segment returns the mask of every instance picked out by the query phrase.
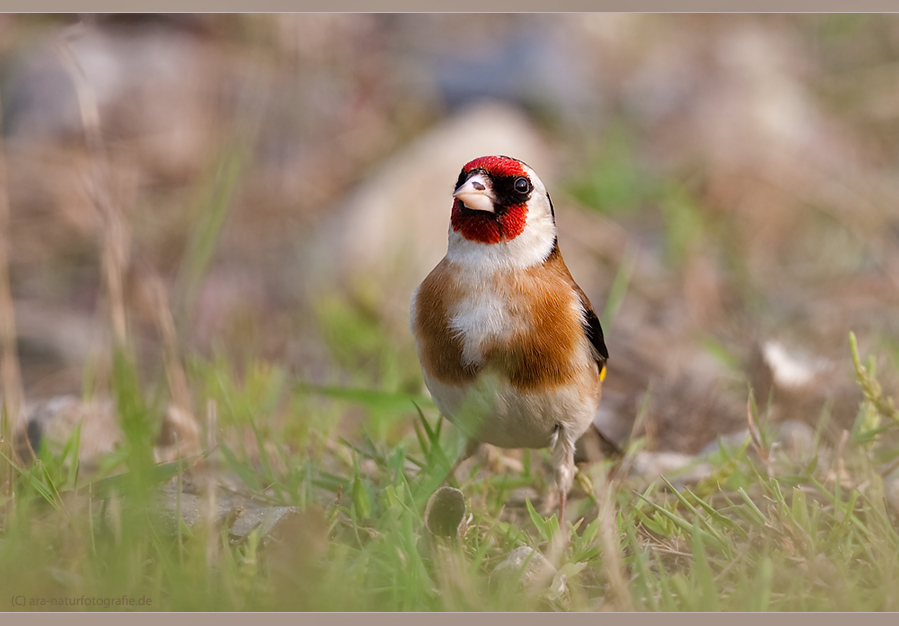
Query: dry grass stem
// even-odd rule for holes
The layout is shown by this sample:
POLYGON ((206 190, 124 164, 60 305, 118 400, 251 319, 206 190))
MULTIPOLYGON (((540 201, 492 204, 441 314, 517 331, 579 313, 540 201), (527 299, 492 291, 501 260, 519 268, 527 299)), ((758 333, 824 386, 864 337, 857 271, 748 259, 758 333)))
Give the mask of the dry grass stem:
POLYGON ((769 452, 763 442, 760 431, 756 422, 754 408, 753 394, 751 390, 747 400, 746 411, 748 428, 753 447, 756 451, 763 463, 770 478, 774 473, 769 452))
POLYGON ((611 588, 616 610, 621 611, 633 611, 634 607, 630 589, 630 583, 621 548, 621 540, 618 532, 617 509, 615 502, 615 493, 612 488, 612 483, 605 474, 595 481, 594 492, 598 507, 598 515, 600 520, 600 540, 602 548, 603 561, 602 565, 611 588))
MULTIPOLYGON (((20 461, 12 444, 14 435, 22 429, 24 419, 23 410, 24 397, 17 351, 17 337, 14 306, 12 297, 9 273, 10 221, 7 178, 4 145, 0 136, 0 351, 0 381, 2 385, 3 405, 0 417, 0 450, 15 462, 20 461)), ((11 498, 14 469, 6 463, 0 463, 0 488, 5 495, 11 498)), ((0 126, 2 126, 2 112, 0 112, 0 126)))
POLYGON ((859 385, 862 389, 865 399, 882 415, 899 424, 899 410, 897 410, 893 399, 884 395, 880 384, 877 379, 873 359, 867 367, 861 363, 855 334, 851 332, 849 336, 852 359, 859 385))
MULTIPOLYGON (((215 521, 218 503, 217 484, 215 476, 209 476, 205 483, 206 506, 204 520, 206 532, 206 559, 207 567, 211 567, 218 559, 219 539, 215 521)), ((217 405, 214 399, 208 399, 206 406, 206 441, 207 453, 212 451, 217 445, 216 435, 217 425, 217 405)))
POLYGON ((101 132, 99 108, 96 98, 86 79, 82 68, 67 42, 63 36, 57 43, 58 54, 69 73, 75 87, 86 145, 91 156, 92 182, 89 191, 99 214, 102 232, 102 263, 109 304, 114 339, 117 349, 125 349, 127 345, 127 328, 124 295, 124 278, 130 255, 130 236, 124 216, 112 200, 109 167, 101 132))
POLYGON ((164 284, 157 274, 150 268, 145 266, 144 284, 158 332, 162 338, 164 366, 168 385, 171 396, 171 405, 166 413, 161 438, 162 444, 177 442, 172 451, 173 456, 191 456, 201 453, 202 447, 199 425, 193 411, 193 405, 186 375, 182 363, 175 325, 164 284))

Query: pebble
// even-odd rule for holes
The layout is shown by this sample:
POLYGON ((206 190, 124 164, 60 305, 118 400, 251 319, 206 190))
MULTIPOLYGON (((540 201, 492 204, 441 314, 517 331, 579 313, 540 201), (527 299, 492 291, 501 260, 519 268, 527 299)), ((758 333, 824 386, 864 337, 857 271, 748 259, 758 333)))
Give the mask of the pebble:
POLYGON ((567 588, 564 578, 560 576, 556 576, 557 570, 540 552, 528 546, 520 546, 511 552, 506 559, 495 568, 492 575, 498 577, 514 576, 520 572, 520 584, 523 589, 530 591, 536 591, 547 587, 551 596, 563 596, 567 588))

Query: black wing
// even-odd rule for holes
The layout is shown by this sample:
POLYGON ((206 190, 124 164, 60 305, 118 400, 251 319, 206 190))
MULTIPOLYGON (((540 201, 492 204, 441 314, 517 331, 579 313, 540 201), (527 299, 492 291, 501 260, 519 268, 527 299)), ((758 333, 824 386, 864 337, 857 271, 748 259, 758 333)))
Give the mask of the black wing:
POLYGON ((581 295, 581 301, 585 311, 585 316, 583 322, 584 329, 588 338, 598 354, 597 361, 603 366, 609 357, 607 348, 604 342, 604 337, 600 322, 597 316, 590 305, 589 301, 585 301, 584 295, 581 295))

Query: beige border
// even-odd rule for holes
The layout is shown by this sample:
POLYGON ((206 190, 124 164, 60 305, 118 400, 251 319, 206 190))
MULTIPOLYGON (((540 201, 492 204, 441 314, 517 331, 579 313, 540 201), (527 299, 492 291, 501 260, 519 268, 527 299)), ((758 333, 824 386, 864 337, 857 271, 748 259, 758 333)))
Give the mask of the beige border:
MULTIPOLYGON (((248 613, 170 613, 175 620, 182 616, 185 621, 196 626, 246 626, 248 618, 260 626, 357 626, 361 623, 374 626, 458 626, 461 622, 468 626, 483 624, 493 626, 567 626, 571 625, 598 626, 640 625, 687 626, 712 626, 721 622, 723 614, 707 613, 522 613, 507 614, 485 613, 462 614, 454 613, 248 613)), ((158 625, 161 615, 146 613, 45 613, 41 614, 3 614, 4 623, 16 624, 58 624, 62 622, 98 626, 120 626, 124 620, 135 626, 158 625)), ((867 624, 886 625, 895 623, 895 614, 872 613, 852 614, 829 614, 815 613, 815 619, 830 624, 856 615, 867 624)), ((758 623, 760 616, 752 613, 727 613, 724 619, 734 626, 752 626, 758 623)), ((762 619, 771 626, 793 623, 798 617, 793 613, 768 613, 762 619)))
POLYGON ((897 12, 897 4, 892 0, 857 0, 851 4, 843 0, 720 0, 678 0, 672 3, 661 0, 517 0, 455 0, 451 2, 417 2, 410 0, 258 0, 252 2, 241 0, 157 0, 153 2, 134 2, 126 4, 115 0, 83 0, 69 4, 62 0, 4 0, 3 11, 16 13, 79 12, 176 12, 407 12, 583 12, 610 11, 633 12, 772 12, 776 13, 807 12, 825 13, 897 12))
MULTIPOLYGON (((261 626, 358 626, 361 620, 368 626, 419 626, 423 624, 439 626, 458 626, 461 620, 468 626, 483 624, 503 626, 552 626, 558 625, 610 626, 627 625, 700 626, 720 624, 723 615, 710 613, 629 613, 568 613, 463 614, 447 613, 274 613, 258 614, 236 613, 174 613, 171 618, 181 618, 195 626, 245 626, 248 619, 261 626)), ((22 613, 4 614, 0 613, 5 624, 67 624, 99 626, 120 626, 124 621, 135 626, 151 626, 159 623, 161 615, 148 613, 22 613)), ((748 613, 728 613, 724 619, 734 626, 751 626, 758 623, 760 616, 748 613)), ((857 615, 867 624, 885 625, 895 623, 895 615, 865 613, 857 615)), ((769 613, 763 617, 765 623, 773 625, 795 622, 797 615, 785 613, 769 613)), ((847 614, 816 614, 815 619, 827 624, 845 621, 847 614)))
MULTIPOLYGON (((458 626, 462 619, 467 626, 481 623, 493 626, 567 626, 571 625, 598 626, 597 618, 602 619, 602 626, 658 625, 660 618, 665 620, 664 626, 701 626, 702 614, 685 613, 680 614, 628 613, 510 613, 506 614, 488 613, 461 614, 455 613, 204 613, 170 613, 166 614, 130 612, 124 613, 105 612, 101 613, 74 612, 68 613, 1 613, 4 624, 15 626, 20 624, 56 626, 62 624, 80 626, 121 626, 124 620, 131 626, 155 626, 162 619, 172 618, 196 626, 246 626, 248 619, 260 626, 358 626, 361 622, 368 626, 458 626)), ((718 621, 721 617, 709 614, 710 619, 718 621)))

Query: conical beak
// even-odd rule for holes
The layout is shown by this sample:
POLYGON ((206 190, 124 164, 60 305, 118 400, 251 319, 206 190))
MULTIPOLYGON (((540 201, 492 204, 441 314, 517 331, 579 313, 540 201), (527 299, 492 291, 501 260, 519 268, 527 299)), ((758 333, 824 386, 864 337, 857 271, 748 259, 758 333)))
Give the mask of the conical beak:
POLYGON ((490 186, 490 182, 486 176, 480 172, 472 176, 456 189, 453 196, 463 202, 465 206, 472 210, 495 213, 494 203, 495 197, 490 186))

